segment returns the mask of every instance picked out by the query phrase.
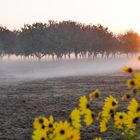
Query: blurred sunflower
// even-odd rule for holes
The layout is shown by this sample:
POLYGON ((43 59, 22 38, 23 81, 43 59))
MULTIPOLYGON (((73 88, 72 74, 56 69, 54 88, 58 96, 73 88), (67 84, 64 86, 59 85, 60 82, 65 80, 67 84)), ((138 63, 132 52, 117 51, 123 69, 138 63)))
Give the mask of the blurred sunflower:
POLYGON ((107 126, 108 120, 106 119, 102 119, 100 123, 100 132, 103 133, 101 132, 106 132, 108 127, 107 126))
POLYGON ((102 138, 100 137, 96 137, 96 138, 92 140, 102 140, 102 138))
POLYGON ((99 89, 95 89, 97 90, 91 92, 89 95, 89 99, 92 100, 95 98, 98 98, 100 96, 100 92, 99 89))
POLYGON ((140 111, 140 107, 138 102, 134 97, 130 102, 127 108, 128 110, 128 112, 133 112, 131 113, 139 112, 140 111))
POLYGON ((137 73, 135 74, 134 75, 135 88, 140 89, 140 73, 137 73))
POLYGON ((88 102, 87 98, 85 97, 87 96, 81 96, 80 99, 79 108, 82 115, 85 114, 86 110, 90 108, 88 102))
POLYGON ((135 95, 138 91, 138 87, 134 87, 132 91, 135 95))
POLYGON ((76 108, 71 112, 70 117, 70 121, 73 127, 77 129, 80 129, 81 128, 81 124, 80 123, 81 121, 80 117, 81 119, 80 111, 76 108))
POLYGON ((136 85, 134 80, 132 79, 128 79, 126 83, 127 87, 130 88, 134 87, 136 85))
POLYGON ((85 124, 88 126, 89 126, 93 123, 94 115, 92 111, 88 109, 85 114, 84 119, 85 124))
POLYGON ((123 71, 125 72, 132 73, 133 71, 134 70, 130 67, 125 66, 124 68, 123 66, 123 71))
POLYGON ((131 97, 132 96, 128 93, 126 93, 121 97, 121 101, 122 99, 123 101, 127 99, 130 99, 131 97))

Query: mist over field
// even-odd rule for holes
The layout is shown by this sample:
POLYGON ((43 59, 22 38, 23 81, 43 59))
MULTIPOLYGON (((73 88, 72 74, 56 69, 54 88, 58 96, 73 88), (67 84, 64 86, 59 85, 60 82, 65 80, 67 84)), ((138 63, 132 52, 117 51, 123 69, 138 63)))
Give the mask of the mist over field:
POLYGON ((38 22, 30 24, 25 24, 23 28, 22 26, 20 31, 16 30, 12 31, 6 28, 7 27, 0 26, 0 83, 11 83, 22 81, 26 81, 38 79, 43 79, 56 77, 79 76, 106 74, 117 72, 125 65, 131 60, 132 56, 137 55, 140 50, 140 37, 138 33, 132 30, 119 34, 118 35, 109 30, 109 28, 100 24, 96 25, 89 24, 85 24, 78 22, 69 20, 67 21, 56 21, 50 20, 46 23, 38 22), (13 59, 13 56, 17 57, 16 61, 7 61, 13 59), (8 59, 5 62, 5 57, 8 59), (20 61, 17 61, 18 57, 20 61), (55 60, 53 61, 47 61, 49 60, 55 60))
POLYGON ((96 60, 91 59, 71 60, 65 60, 45 61, 7 61, 9 60, 0 61, 0 84, 2 84, 26 81, 41 79, 52 78, 58 77, 77 76, 99 75, 110 74, 120 71, 123 66, 126 65, 132 64, 131 62, 132 58, 112 58, 108 59, 94 59, 96 60))

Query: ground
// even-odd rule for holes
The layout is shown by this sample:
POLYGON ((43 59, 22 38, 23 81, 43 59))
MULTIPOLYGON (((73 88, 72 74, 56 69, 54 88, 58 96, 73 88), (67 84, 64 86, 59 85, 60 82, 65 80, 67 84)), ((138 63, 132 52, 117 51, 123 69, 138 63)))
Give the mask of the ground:
MULTIPOLYGON (((55 78, 39 80, 36 80, 28 82, 23 82, 12 84, 6 84, 0 85, 0 140, 30 140, 33 130, 32 126, 34 118, 43 115, 47 116, 52 115, 54 116, 56 120, 62 119, 63 120, 67 119, 69 114, 72 109, 78 105, 79 96, 84 95, 88 95, 89 92, 94 89, 99 88, 102 93, 101 97, 96 101, 96 106, 95 110, 100 109, 105 96, 107 96, 111 94, 118 98, 126 91, 126 86, 125 88, 124 82, 126 78, 125 76, 120 76, 116 75, 112 76, 108 75, 106 76, 88 76, 59 78, 55 78)), ((82 129, 82 140, 89 140, 98 135, 98 128, 93 124, 92 128, 82 129)), ((108 136, 104 135, 104 139, 108 136)), ((108 137, 107 140, 112 139, 108 137)))

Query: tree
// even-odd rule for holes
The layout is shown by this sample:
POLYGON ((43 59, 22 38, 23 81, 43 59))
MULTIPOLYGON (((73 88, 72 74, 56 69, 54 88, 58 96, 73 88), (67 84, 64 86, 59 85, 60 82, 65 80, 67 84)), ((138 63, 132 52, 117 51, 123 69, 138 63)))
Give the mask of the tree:
POLYGON ((13 32, 9 30, 5 27, 0 26, 0 55, 4 55, 8 54, 9 55, 14 53, 14 51, 16 44, 16 34, 13 32))
POLYGON ((121 46, 121 51, 127 53, 134 53, 140 51, 140 36, 138 35, 139 34, 133 31, 129 31, 125 33, 118 36, 121 46))
POLYGON ((44 48, 48 47, 47 46, 45 39, 45 37, 47 25, 42 23, 35 23, 31 25, 26 24, 23 28, 22 28, 20 33, 18 37, 18 50, 20 53, 21 54, 26 56, 30 55, 34 55, 39 59, 41 59, 46 53, 44 48))

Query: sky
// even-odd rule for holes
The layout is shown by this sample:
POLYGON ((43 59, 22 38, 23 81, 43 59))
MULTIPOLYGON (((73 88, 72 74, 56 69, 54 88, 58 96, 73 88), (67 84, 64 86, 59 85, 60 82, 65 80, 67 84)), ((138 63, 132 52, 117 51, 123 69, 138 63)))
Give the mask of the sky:
POLYGON ((58 21, 67 20, 77 21, 82 23, 91 24, 98 25, 96 24, 101 24, 105 26, 109 27, 110 30, 116 33, 121 33, 125 31, 133 29, 135 31, 139 33, 140 33, 140 15, 139 17, 140 11, 140 0, 0 0, 0 25, 5 26, 10 29, 12 30, 16 29, 20 29, 25 24, 31 24, 37 22, 46 22, 49 20, 54 20, 58 21))

